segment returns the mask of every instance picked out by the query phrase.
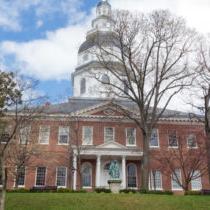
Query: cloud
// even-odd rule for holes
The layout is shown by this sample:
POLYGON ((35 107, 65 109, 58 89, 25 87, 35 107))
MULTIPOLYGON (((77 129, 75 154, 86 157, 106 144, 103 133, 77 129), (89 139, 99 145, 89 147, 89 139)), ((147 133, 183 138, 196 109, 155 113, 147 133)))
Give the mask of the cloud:
POLYGON ((30 11, 35 12, 36 17, 45 17, 56 16, 56 15, 60 14, 64 15, 69 22, 75 23, 80 20, 85 16, 85 12, 79 11, 79 10, 82 5, 84 1, 85 0, 76 1, 78 0, 22 0, 0 0, 0 28, 1 28, 8 31, 21 31, 22 27, 22 21, 23 21, 25 17, 23 13, 23 12, 30 11))
POLYGON ((151 12, 152 10, 159 9, 168 9, 174 13, 185 18, 189 26, 195 28, 199 31, 203 33, 210 33, 210 26, 209 22, 210 16, 210 1, 208 0, 155 0, 110 0, 110 2, 115 9, 125 9, 129 10, 134 11, 138 10, 142 12, 151 12))
POLYGON ((32 76, 41 80, 58 79, 70 78, 70 73, 73 72, 77 62, 77 53, 79 45, 84 38, 84 35, 86 31, 85 25, 75 25, 60 29, 54 32, 48 32, 45 39, 32 41, 25 43, 20 43, 5 41, 0 46, 0 51, 4 56, 8 56, 13 55, 16 66, 21 72, 21 73, 32 76))

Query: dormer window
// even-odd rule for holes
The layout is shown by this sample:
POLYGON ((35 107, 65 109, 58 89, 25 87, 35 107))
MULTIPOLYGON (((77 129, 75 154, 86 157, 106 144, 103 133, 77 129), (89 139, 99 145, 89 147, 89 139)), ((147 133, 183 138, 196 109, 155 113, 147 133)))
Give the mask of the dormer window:
POLYGON ((83 60, 85 63, 88 59, 88 54, 84 54, 83 56, 83 60))
POLYGON ((110 83, 110 79, 108 75, 107 74, 103 74, 101 78, 101 82, 104 84, 109 84, 110 83))
POLYGON ((82 78, 80 82, 80 94, 84 94, 86 91, 86 79, 84 78, 82 78))

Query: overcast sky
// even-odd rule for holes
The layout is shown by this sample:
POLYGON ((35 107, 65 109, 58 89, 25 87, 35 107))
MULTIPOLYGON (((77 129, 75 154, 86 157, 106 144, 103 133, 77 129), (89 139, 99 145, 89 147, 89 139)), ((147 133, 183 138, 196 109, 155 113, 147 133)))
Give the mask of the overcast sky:
MULTIPOLYGON (((74 70, 77 63, 77 53, 79 45, 84 41, 86 31, 90 26, 90 22, 95 14, 95 6, 99 0, 0 0, 0 68, 8 70, 17 70, 25 75, 33 77, 40 80, 39 91, 50 94, 52 101, 64 94, 71 95, 70 75, 74 70)), ((109 1, 114 9, 128 9, 133 11, 138 10, 142 12, 149 12, 155 9, 168 9, 175 14, 186 18, 188 25, 195 28, 202 33, 210 33, 210 0, 111 0, 109 1)))

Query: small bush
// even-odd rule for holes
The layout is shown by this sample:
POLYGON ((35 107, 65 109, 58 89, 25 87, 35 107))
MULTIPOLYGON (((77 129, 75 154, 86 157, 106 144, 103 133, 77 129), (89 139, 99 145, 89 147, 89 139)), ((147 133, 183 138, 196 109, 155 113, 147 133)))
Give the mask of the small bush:
POLYGON ((185 195, 201 195, 201 191, 187 191, 186 190, 185 195))
POLYGON ((17 188, 19 189, 15 189, 7 190, 7 192, 14 193, 26 193, 31 192, 27 189, 23 188, 17 188))
POLYGON ((72 193, 84 193, 88 192, 84 189, 80 189, 82 190, 73 190, 72 193))
POLYGON ((136 193, 137 191, 133 189, 124 189, 120 190, 120 193, 136 193))
POLYGON ((73 191, 73 190, 66 188, 58 188, 57 191, 59 193, 72 193, 73 191))
POLYGON ((140 190, 138 191, 142 194, 151 194, 166 195, 173 195, 173 192, 172 191, 168 191, 154 190, 148 190, 150 191, 144 190, 140 190))
POLYGON ((102 188, 95 188, 95 192, 98 193, 103 193, 101 192, 106 193, 111 193, 111 190, 110 189, 102 188))

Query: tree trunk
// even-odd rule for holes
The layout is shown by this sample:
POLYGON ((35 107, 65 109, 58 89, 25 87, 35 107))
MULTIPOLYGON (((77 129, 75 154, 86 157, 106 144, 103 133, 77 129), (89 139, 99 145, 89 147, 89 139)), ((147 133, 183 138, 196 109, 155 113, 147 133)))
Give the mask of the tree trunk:
POLYGON ((7 173, 6 169, 4 165, 4 161, 2 160, 1 159, 0 163, 2 178, 2 187, 0 195, 0 210, 4 210, 5 209, 5 205, 6 191, 7 177, 7 173))
POLYGON ((143 134, 143 157, 141 167, 142 171, 141 178, 141 189, 144 190, 148 190, 149 188, 148 183, 149 185, 149 139, 146 134, 143 134))

